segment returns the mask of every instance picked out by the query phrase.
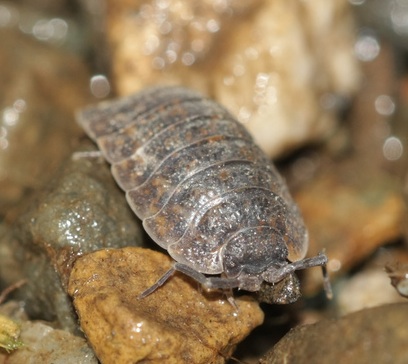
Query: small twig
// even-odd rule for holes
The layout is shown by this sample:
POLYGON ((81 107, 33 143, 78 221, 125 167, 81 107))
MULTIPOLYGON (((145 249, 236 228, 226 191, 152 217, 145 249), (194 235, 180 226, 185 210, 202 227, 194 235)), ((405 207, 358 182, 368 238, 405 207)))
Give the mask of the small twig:
POLYGON ((0 304, 4 302, 7 296, 13 291, 19 288, 26 283, 27 283, 27 281, 26 279, 22 279, 20 280, 6 288, 0 293, 0 304))

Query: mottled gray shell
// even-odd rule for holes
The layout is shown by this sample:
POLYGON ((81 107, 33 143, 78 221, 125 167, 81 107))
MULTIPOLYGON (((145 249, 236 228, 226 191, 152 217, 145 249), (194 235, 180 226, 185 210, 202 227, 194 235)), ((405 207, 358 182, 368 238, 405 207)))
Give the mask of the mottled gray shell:
POLYGON ((78 120, 87 133, 97 144, 111 167, 114 178, 126 194, 129 205, 142 221, 147 232, 156 243, 168 251, 174 259, 198 272, 209 274, 225 273, 225 264, 230 264, 230 275, 238 275, 242 267, 234 267, 235 262, 222 261, 230 259, 226 255, 241 254, 243 259, 258 259, 269 254, 271 258, 263 264, 274 264, 274 259, 297 261, 305 257, 308 246, 307 233, 297 207, 289 195, 286 185, 271 162, 256 145, 246 129, 218 104, 192 91, 179 87, 153 88, 129 97, 85 109, 79 116, 78 120), (278 244, 273 240, 276 235, 281 236, 285 244, 285 251, 274 254, 278 244), (250 247, 251 252, 244 252, 237 248, 244 236, 250 247))

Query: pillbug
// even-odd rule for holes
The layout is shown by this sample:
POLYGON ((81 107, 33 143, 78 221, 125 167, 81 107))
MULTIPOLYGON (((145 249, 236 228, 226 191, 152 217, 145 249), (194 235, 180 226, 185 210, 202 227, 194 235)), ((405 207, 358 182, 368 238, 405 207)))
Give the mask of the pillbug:
POLYGON ((134 213, 142 220, 145 230, 156 243, 166 250, 175 261, 172 268, 139 297, 145 297, 163 284, 177 270, 191 277, 206 287, 213 289, 228 289, 237 288, 249 291, 259 291, 262 282, 275 283, 298 270, 321 265, 325 271, 327 257, 322 253, 314 257, 305 259, 308 246, 308 235, 298 209, 291 197, 283 180, 274 166, 255 143, 243 125, 234 119, 228 111, 215 102, 183 87, 154 87, 131 96, 89 107, 79 113, 77 119, 89 137, 95 141, 105 158, 111 165, 111 171, 117 183, 126 193, 127 200, 134 213))

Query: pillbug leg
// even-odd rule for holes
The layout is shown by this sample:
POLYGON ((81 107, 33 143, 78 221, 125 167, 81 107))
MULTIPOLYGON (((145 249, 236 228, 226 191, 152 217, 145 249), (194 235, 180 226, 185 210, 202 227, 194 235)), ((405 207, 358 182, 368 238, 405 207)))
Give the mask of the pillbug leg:
POLYGON ((209 289, 223 289, 227 299, 230 304, 238 311, 238 307, 235 302, 232 292, 232 289, 238 287, 238 280, 224 277, 207 277, 200 273, 185 265, 179 263, 175 263, 175 269, 195 280, 203 286, 209 289))
POLYGON ((233 278, 211 277, 207 277, 203 274, 198 272, 186 265, 176 262, 174 265, 174 269, 190 277, 209 289, 229 289, 236 288, 240 285, 238 279, 233 278))
POLYGON ((160 287, 173 275, 176 270, 174 267, 172 267, 162 276, 159 279, 159 280, 150 287, 144 291, 140 294, 139 293, 138 299, 141 299, 149 295, 154 292, 154 291, 160 287))
POLYGON ((233 295, 231 290, 228 290, 226 294, 226 297, 228 301, 231 305, 236 311, 239 311, 239 309, 236 303, 233 295))
MULTIPOLYGON (((160 277, 158 281, 151 286, 140 294, 139 293, 138 299, 141 299, 151 294, 160 287, 177 271, 178 271, 188 276, 207 288, 210 289, 230 289, 235 288, 239 286, 239 282, 237 279, 214 277, 207 277, 203 274, 198 272, 186 265, 176 262, 164 275, 160 277)), ((235 303, 231 305, 235 307, 235 303)))

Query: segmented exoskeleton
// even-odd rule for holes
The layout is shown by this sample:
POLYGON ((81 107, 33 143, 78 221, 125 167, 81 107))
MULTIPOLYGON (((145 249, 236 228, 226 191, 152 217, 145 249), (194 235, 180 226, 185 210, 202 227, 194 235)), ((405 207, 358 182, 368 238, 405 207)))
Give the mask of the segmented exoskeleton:
POLYGON ((146 296, 166 281, 175 270, 185 273, 210 288, 239 288, 250 291, 257 291, 263 281, 274 283, 296 270, 326 264, 328 258, 323 254, 304 260, 308 247, 308 235, 298 209, 289 194, 286 185, 274 166, 255 143, 242 124, 238 122, 220 105, 190 90, 180 87, 156 87, 126 98, 102 103, 84 110, 78 117, 79 122, 91 138, 96 142, 106 159, 111 165, 113 176, 119 185, 126 193, 127 201, 135 213, 143 222, 143 226, 154 241, 166 250, 175 261, 172 269, 142 295, 146 296))

